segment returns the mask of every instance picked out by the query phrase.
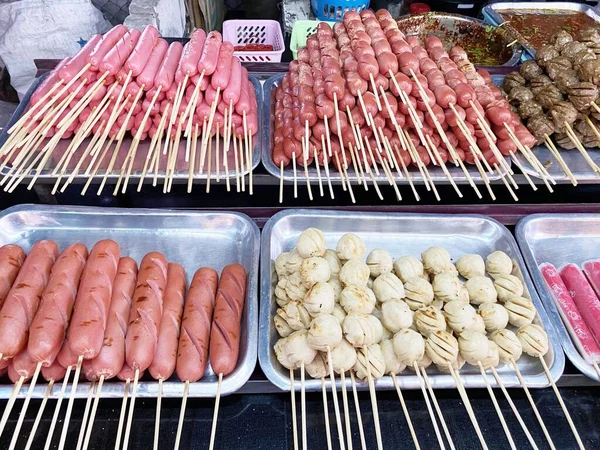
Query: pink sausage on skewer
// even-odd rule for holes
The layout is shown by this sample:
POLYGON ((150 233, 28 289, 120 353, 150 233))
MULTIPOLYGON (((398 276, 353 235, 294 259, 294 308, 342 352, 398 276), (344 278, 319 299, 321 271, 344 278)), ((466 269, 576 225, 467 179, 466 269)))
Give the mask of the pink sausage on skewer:
POLYGON ((592 332, 596 340, 600 340, 600 301, 594 292, 580 268, 574 264, 569 264, 560 269, 560 276, 568 289, 585 322, 592 332))
POLYGON ((587 277, 590 283, 594 289, 597 295, 600 296, 600 263, 599 259, 594 261, 588 261, 583 263, 583 270, 587 277))
POLYGON ((568 290, 555 267, 549 263, 545 263, 540 266, 540 270, 556 302, 560 309, 562 317, 567 319, 574 335, 577 338, 575 342, 585 359, 589 359, 592 363, 600 361, 600 349, 593 336, 591 331, 585 322, 568 290))

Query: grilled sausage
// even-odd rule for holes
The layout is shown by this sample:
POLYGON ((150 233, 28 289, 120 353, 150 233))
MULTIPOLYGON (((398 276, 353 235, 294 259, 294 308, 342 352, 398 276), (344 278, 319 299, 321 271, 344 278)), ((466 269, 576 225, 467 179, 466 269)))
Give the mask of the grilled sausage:
POLYGON ((232 264, 223 269, 217 293, 210 340, 210 361, 213 371, 218 374, 228 375, 235 369, 239 353, 242 315, 245 301, 246 283, 246 271, 240 264, 232 264))
POLYGON ((38 242, 33 246, 21 268, 17 277, 6 298, 0 313, 0 352, 5 360, 15 356, 25 348, 31 323, 37 311, 42 293, 48 281, 51 268, 58 254, 58 246, 53 241, 45 240, 38 242))
POLYGON ((135 370, 145 371, 151 363, 154 357, 158 342, 158 334, 163 312, 163 306, 167 277, 167 260, 161 253, 151 252, 144 257, 141 263, 133 299, 132 307, 129 319, 129 326, 126 337, 126 360, 128 365, 135 370))
POLYGON ((96 358, 84 361, 84 372, 89 380, 105 375, 106 380, 116 376, 123 366, 125 358, 125 339, 137 277, 137 264, 132 258, 124 257, 120 259, 113 287, 113 291, 107 324, 101 350, 96 358))
POLYGON ((184 298, 186 286, 186 276, 185 271, 181 265, 174 263, 169 263, 167 274, 167 285, 164 296, 164 310, 159 332, 158 346, 151 365, 149 367, 149 372, 154 379, 169 379, 174 372, 176 364, 178 341, 180 333, 180 328, 184 305, 184 298))
POLYGON ((208 361, 209 339, 218 280, 218 274, 212 268, 201 268, 195 273, 187 296, 182 323, 182 327, 179 340, 176 370, 180 380, 185 381, 196 382, 204 376, 208 361))
POLYGON ((120 256, 120 249, 118 244, 111 240, 101 240, 92 249, 86 264, 75 303, 72 319, 67 333, 70 350, 74 355, 81 356, 85 359, 92 359, 96 357, 102 346, 112 294, 113 283, 116 275, 118 263, 120 256))
POLYGON ((52 268, 47 286, 44 290, 39 307, 31 326, 28 344, 28 353, 37 362, 42 362, 44 366, 49 367, 53 362, 62 346, 72 311, 81 277, 88 255, 88 249, 82 244, 73 244, 65 249, 60 255, 52 268))
POLYGON ((0 247, 0 308, 2 307, 7 296, 17 276, 26 257, 25 252, 17 245, 8 244, 0 247))

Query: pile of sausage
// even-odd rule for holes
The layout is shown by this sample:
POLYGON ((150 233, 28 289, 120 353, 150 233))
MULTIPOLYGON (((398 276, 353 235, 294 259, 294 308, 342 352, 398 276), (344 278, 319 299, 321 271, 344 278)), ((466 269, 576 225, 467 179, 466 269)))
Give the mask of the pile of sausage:
POLYGON ((132 379, 137 369, 142 377, 147 370, 154 379, 168 379, 176 371, 179 380, 195 382, 203 378, 209 359, 213 371, 226 376, 235 370, 239 354, 241 323, 245 300, 246 272, 238 263, 226 266, 219 277, 215 270, 205 267, 196 271, 186 296, 186 273, 181 265, 170 262, 159 252, 150 252, 143 258, 139 267, 131 257, 121 256, 120 246, 112 240, 99 241, 89 252, 83 244, 72 244, 60 253, 57 244, 49 239, 35 243, 28 255, 17 245, 6 245, 0 248, 0 337, 1 369, 14 382, 32 377, 38 364, 42 364, 41 373, 46 380, 59 380, 83 358, 83 373, 88 380, 118 378, 123 380, 132 379))
MULTIPOLYGON (((470 163, 474 162, 473 145, 479 146, 484 157, 490 161, 517 150, 517 145, 511 140, 507 126, 524 145, 531 146, 535 140, 506 102, 486 71, 476 71, 462 48, 454 47, 448 55, 438 37, 430 36, 422 44, 416 36, 405 36, 387 10, 374 12, 366 10, 359 14, 352 11, 345 13, 342 21, 330 26, 320 23, 315 34, 308 38, 306 46, 298 50, 298 60, 290 62, 289 69, 275 92, 273 161, 277 166, 286 165, 295 157, 300 164, 311 163, 315 155, 321 164, 330 157, 323 150, 323 143, 330 145, 333 153, 339 153, 338 161, 350 160, 349 143, 353 148, 362 147, 365 139, 380 153, 375 160, 389 158, 391 152, 383 151, 381 142, 387 139, 396 159, 402 158, 406 164, 430 163, 432 152, 427 148, 429 140, 438 148, 441 159, 453 161, 453 155, 470 163), (396 129, 396 124, 401 129, 406 129, 416 151, 411 157, 396 129), (466 125, 467 136, 457 122, 456 114, 460 115, 466 125), (493 134, 484 132, 480 125, 481 117, 492 130, 493 134), (303 152, 307 123, 309 147, 303 152), (328 127, 333 134, 328 143, 328 127), (421 87, 414 81, 413 72, 419 81, 421 87)), ((372 165, 371 157, 363 152, 359 159, 362 164, 372 165)))
MULTIPOLYGON (((230 42, 223 42, 221 33, 214 31, 207 34, 202 30, 194 31, 189 42, 183 45, 179 42, 168 43, 159 37, 157 28, 149 26, 143 32, 118 25, 102 36, 94 35, 75 57, 64 59, 31 96, 30 104, 32 108, 42 108, 45 102, 40 101, 56 84, 66 85, 89 65, 82 75, 60 96, 59 101, 67 99, 72 93, 77 93, 48 129, 47 138, 62 132, 61 138, 70 138, 80 130, 90 115, 98 108, 103 108, 101 115, 88 134, 97 134, 106 129, 109 137, 114 138, 123 126, 135 136, 144 121, 141 139, 153 137, 159 127, 162 115, 172 110, 178 89, 185 81, 185 94, 179 105, 177 116, 182 116, 192 98, 196 86, 200 81, 200 90, 194 109, 192 120, 202 130, 204 119, 208 119, 213 101, 218 103, 210 133, 224 132, 225 110, 234 108, 232 116, 232 131, 237 136, 244 136, 243 115, 247 116, 247 128, 250 135, 254 135, 258 130, 257 101, 254 88, 248 77, 248 71, 233 54, 234 48, 230 42), (59 127, 62 119, 75 109, 84 106, 87 94, 97 87, 97 82, 105 76, 98 90, 65 131, 59 127), (110 117, 119 98, 124 105, 115 120, 111 122, 110 117), (107 108, 105 100, 108 95, 109 100, 107 108)), ((28 123, 31 132, 39 122, 28 123)), ((176 127, 172 127, 172 138, 177 131, 176 127)), ((62 90, 57 88, 50 98, 62 90)))

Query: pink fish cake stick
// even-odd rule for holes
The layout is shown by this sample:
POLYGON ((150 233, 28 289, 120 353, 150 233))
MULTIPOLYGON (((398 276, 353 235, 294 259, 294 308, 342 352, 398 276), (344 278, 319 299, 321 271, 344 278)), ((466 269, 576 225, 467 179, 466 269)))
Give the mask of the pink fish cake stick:
POLYGON ((600 296, 600 260, 594 260, 590 261, 587 261, 582 264, 583 270, 589 281, 596 293, 599 298, 600 296))

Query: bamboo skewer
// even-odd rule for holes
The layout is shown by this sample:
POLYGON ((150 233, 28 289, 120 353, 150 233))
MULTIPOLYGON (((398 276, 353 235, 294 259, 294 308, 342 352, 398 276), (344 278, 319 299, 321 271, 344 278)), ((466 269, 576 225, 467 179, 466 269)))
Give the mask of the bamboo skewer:
POLYGON ((88 423, 88 419, 92 402, 93 397, 93 393, 96 382, 94 379, 91 383, 89 388, 83 415, 78 438, 77 443, 76 450, 81 450, 82 445, 83 445, 87 427, 88 423))
MULTIPOLYGON (((221 395, 221 388, 223 376, 223 373, 219 373, 218 377, 218 381, 216 397, 214 410, 211 431, 211 435, 209 447, 209 450, 214 450, 214 444, 216 433, 216 429, 218 417, 219 407, 221 395)), ((158 449, 158 445, 156 445, 156 449, 158 449)))
POLYGON ((539 355, 539 359, 541 363, 546 374, 547 378, 550 383, 559 403, 567 421, 576 440, 579 448, 582 450, 585 448, 575 425, 566 406, 547 365, 542 355, 539 355))
POLYGON ((301 362, 300 372, 301 378, 301 419, 302 441, 302 449, 307 450, 307 439, 306 416, 306 399, 305 376, 305 367, 304 362, 301 362))
POLYGON ((189 391, 190 380, 186 380, 184 384, 184 389, 181 408, 176 435, 175 445, 174 446, 174 450, 179 450, 184 419, 189 391))
POLYGON ((328 405, 327 394, 326 386, 324 377, 321 377, 321 384, 323 399, 324 417, 326 433, 327 447, 328 450, 332 450, 332 443, 330 426, 329 417, 328 405))
POLYGON ((80 355, 76 366, 75 372, 68 404, 63 423, 63 427, 60 439, 59 446, 59 450, 63 450, 66 442, 67 434, 69 426, 71 414, 75 398, 75 395, 79 380, 79 376, 80 374, 83 361, 83 355, 80 355))
POLYGON ((347 169, 348 165, 344 149, 345 148, 342 136, 341 129, 340 114, 338 101, 337 97, 337 93, 334 92, 334 107, 336 123, 338 132, 337 131, 337 135, 339 140, 340 147, 342 150, 342 154, 344 166, 347 169))
POLYGON ((424 368, 420 368, 421 374, 424 380, 432 402, 440 422, 450 449, 455 450, 455 448, 452 437, 449 431, 447 424, 437 400, 435 393, 432 387, 428 376, 424 368))
POLYGON ((131 400, 129 408, 124 437, 122 450, 127 450, 129 442, 132 421, 135 407, 135 403, 137 395, 137 391, 139 382, 140 371, 138 367, 135 371, 132 391, 131 396, 131 400))
POLYGON ((351 370, 350 373, 351 381, 356 413, 359 430, 359 434, 361 443, 361 450, 367 450, 366 442, 362 420, 360 409, 360 405, 357 391, 356 382, 354 373, 351 370))
POLYGON ((14 450, 16 445, 23 422, 24 421, 31 397, 41 370, 42 363, 38 363, 36 366, 35 371, 31 379, 29 387, 19 415, 19 417, 9 446, 9 450, 14 450))
POLYGON ((349 194, 351 198, 352 203, 356 203, 356 202, 350 180, 345 167, 344 166, 340 164, 338 153, 334 153, 334 156, 336 160, 336 164, 338 168, 341 167, 341 175, 342 183, 344 183, 344 179, 348 180, 347 181, 347 185, 349 194))
POLYGON ((104 375, 101 375, 98 381, 98 385, 97 385, 95 397, 90 416, 89 423, 87 427, 86 433, 83 445, 82 450, 87 450, 91 438, 91 434, 93 429, 94 422, 102 390, 105 377, 104 375))
POLYGON ((395 373, 391 372, 390 371, 390 375, 399 398, 402 409, 410 432, 414 445, 416 450, 420 450, 419 442, 415 432, 413 424, 405 402, 404 397, 402 393, 395 373))
MULTIPOLYGON (((567 176, 573 185, 573 186, 577 186, 578 182, 573 175, 570 169, 560 154, 560 153, 550 138, 546 135, 544 140, 548 148, 552 154, 558 162, 566 176, 567 176)), ((590 119, 586 117, 588 120, 590 119)))
POLYGON ((154 435, 153 450, 158 450, 159 448, 160 421, 162 401, 163 389, 163 379, 162 377, 158 379, 158 388, 157 403, 155 417, 155 424, 154 435))
POLYGON ((460 396, 466 409, 472 424, 483 450, 488 450, 487 444, 484 438, 478 423, 471 404, 465 389, 457 373, 451 364, 447 366, 453 378, 460 396))
MULTIPOLYGON (((407 179, 412 191, 416 201, 420 201, 420 197, 417 192, 412 180, 412 178, 401 155, 398 156, 401 156, 397 159, 400 159, 402 167, 403 170, 406 178, 407 179)), ((395 146, 394 150, 399 154, 400 150, 395 146)))
POLYGON ((207 169, 206 190, 206 194, 210 193, 210 187, 212 175, 211 165, 212 161, 212 140, 213 139, 209 138, 208 145, 208 154, 207 169))
POLYGON ((290 380, 291 407, 292 409, 292 426, 293 432, 294 450, 298 450, 299 448, 298 442, 297 425, 297 420, 296 403, 294 381, 294 370, 290 368, 289 370, 290 380))
POLYGON ((52 379, 48 381, 47 388, 43 398, 31 430, 24 450, 30 450, 34 440, 45 409, 48 399, 52 391, 55 381, 52 379))
POLYGON ((502 391, 513 412, 526 436, 530 444, 534 450, 538 450, 537 444, 535 442, 527 426, 524 422, 519 412, 511 398, 495 367, 491 365, 490 369, 498 385, 502 391))
MULTIPOLYGON (((242 142, 242 137, 238 135, 238 146, 240 162, 241 187, 242 192, 245 192, 246 188, 246 184, 244 164, 244 154, 242 142)), ((235 145, 234 148, 235 150, 235 145)))
POLYGON ((196 158, 198 135, 199 126, 197 122, 194 126, 194 129, 191 137, 192 141, 191 157, 189 161, 189 169, 187 191, 189 193, 191 193, 192 189, 195 172, 196 164, 196 158))
POLYGON ((333 398, 337 429, 340 448, 342 450, 346 450, 344 439, 344 435, 341 420, 335 380, 335 376, 334 374, 330 347, 328 345, 327 350, 327 354, 329 373, 331 384, 331 389, 333 398))
POLYGON ((121 439, 125 417, 128 397, 131 380, 130 378, 127 378, 125 382, 123 400, 122 400, 120 413, 116 439, 115 444, 115 450, 119 450, 121 446, 121 439))
MULTIPOLYGON (((328 156, 324 154, 323 159, 325 172, 327 179, 330 195, 330 196, 332 200, 335 198, 332 186, 330 174, 329 169, 328 156)), ((323 134, 321 137, 322 148, 324 153, 325 146, 325 142, 323 134)), ((283 197, 282 193, 283 191, 283 184, 281 184, 281 200, 283 197)), ((283 180, 283 168, 282 171, 281 180, 283 180)), ((283 181, 280 182, 283 183, 283 181)))
POLYGON ((552 194, 553 190, 548 181, 549 179, 552 184, 556 184, 556 182, 549 174, 538 159, 537 159, 533 153, 520 143, 516 137, 513 132, 507 124, 504 125, 509 135, 519 150, 523 155, 528 162, 533 168, 538 173, 548 189, 552 194))
POLYGON ((445 450, 445 446, 443 438, 439 429, 435 415, 433 411, 429 397, 426 389, 424 380, 420 373, 420 370, 417 362, 414 360, 413 368, 418 378, 421 391, 424 398, 429 415, 432 423, 437 440, 441 450, 445 450))
POLYGON ((61 388, 60 395, 59 395, 51 423, 48 431, 46 440, 44 450, 49 450, 58 418, 67 387, 70 374, 72 370, 72 366, 68 366, 66 371, 61 388))
POLYGON ((342 396, 344 415, 345 427, 346 431, 347 445, 348 450, 353 450, 352 435, 351 425, 349 411, 348 397, 346 384, 345 373, 342 371, 340 371, 340 376, 342 396))
POLYGON ((323 197, 324 195, 323 183, 322 180, 320 166, 318 161, 318 157, 316 147, 313 147, 313 157, 317 171, 317 173, 318 183, 320 196, 323 197))
POLYGON ((365 364, 367 371, 367 378, 370 394, 371 404, 372 408, 375 427, 376 438, 378 450, 383 450, 383 446, 380 425, 376 394, 375 387, 371 372, 371 365, 369 359, 369 355, 368 346, 363 347, 365 354, 365 364))
POLYGON ((303 162, 306 181, 309 200, 312 201, 313 199, 312 191, 310 183, 310 177, 309 177, 307 160, 309 157, 309 125, 308 121, 305 121, 305 135, 302 141, 303 151, 303 162))
POLYGON ((511 449, 516 450, 516 447, 511 433, 507 425, 503 414, 500 408, 495 395, 485 372, 485 370, 481 362, 479 361, 477 362, 482 377, 484 381, 489 394, 503 429, 511 449))
POLYGON ((587 163, 594 172, 600 173, 600 168, 591 158, 579 139, 575 134, 570 124, 566 120, 564 124, 566 129, 566 133, 573 142, 578 150, 582 155, 587 163))
POLYGON ((434 182, 430 174, 419 155, 411 139, 406 130, 404 130, 405 134, 405 139, 408 145, 412 152, 413 158, 422 174, 424 179, 429 185, 435 196, 438 201, 442 201, 440 197, 434 182))
POLYGON ((431 146, 438 161, 438 165, 442 168, 442 170, 456 192, 459 198, 463 198, 462 193, 456 184, 453 178, 449 172, 446 165, 442 159, 440 154, 438 150, 431 140, 430 136, 427 135, 426 138, 431 146))
POLYGON ((25 380, 25 377, 21 376, 19 380, 15 383, 12 391, 0 421, 0 436, 2 435, 11 412, 17 397, 25 380))
POLYGON ((216 178, 216 182, 219 183, 220 181, 220 125, 217 121, 216 127, 215 140, 215 154, 216 162, 215 160, 216 178))

